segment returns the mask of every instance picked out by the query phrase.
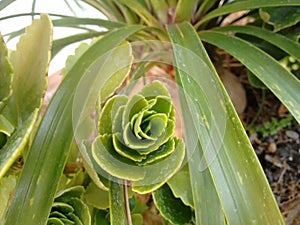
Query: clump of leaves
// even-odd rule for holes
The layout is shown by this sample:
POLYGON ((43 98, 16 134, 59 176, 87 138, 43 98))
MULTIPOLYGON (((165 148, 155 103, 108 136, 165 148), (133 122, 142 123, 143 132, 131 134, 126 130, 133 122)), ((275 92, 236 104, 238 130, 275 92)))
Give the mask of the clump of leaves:
POLYGON ((145 86, 140 92, 134 95, 129 99, 124 95, 117 95, 108 100, 101 112, 100 116, 98 129, 99 135, 95 140, 92 147, 93 158, 100 167, 108 173, 117 178, 131 181, 133 190, 142 193, 146 193, 154 190, 158 188, 177 172, 181 165, 185 155, 183 139, 173 137, 175 123, 174 110, 170 95, 162 83, 158 81, 155 81, 150 84, 145 86))
POLYGON ((84 188, 81 186, 75 186, 65 190, 58 193, 54 200, 51 211, 46 225, 53 225, 70 224, 91 225, 91 218, 88 206, 83 202, 82 197, 84 193, 84 188))
POLYGON ((263 138, 276 133, 283 128, 290 125, 293 118, 290 114, 289 116, 282 118, 271 117, 270 120, 263 123, 262 124, 254 125, 250 128, 250 132, 252 133, 256 133, 260 134, 263 138))

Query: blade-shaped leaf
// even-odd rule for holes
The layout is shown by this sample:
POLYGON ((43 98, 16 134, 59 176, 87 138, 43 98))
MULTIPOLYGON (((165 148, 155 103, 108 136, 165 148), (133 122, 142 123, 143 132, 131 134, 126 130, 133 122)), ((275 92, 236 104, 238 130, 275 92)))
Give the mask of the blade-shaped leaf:
POLYGON ((261 17, 265 22, 274 26, 274 31, 278 31, 292 26, 297 24, 300 20, 300 7, 278 7, 274 8, 261 8, 259 11, 259 15, 260 13, 261 17))
POLYGON ((0 155, 0 179, 4 176, 7 171, 14 162, 21 154, 29 139, 29 136, 34 126, 34 122, 35 122, 38 116, 38 110, 35 110, 32 114, 32 115, 28 117, 27 121, 23 121, 22 127, 18 128, 9 138, 6 144, 1 148, 0 155))
POLYGON ((15 1, 16 0, 2 0, 0 3, 0 11, 15 1))
POLYGON ((177 22, 190 21, 192 18, 195 11, 196 11, 198 0, 193 0, 187 1, 183 0, 179 0, 177 4, 177 5, 175 13, 175 22, 177 22))
POLYGON ((65 17, 58 19, 52 20, 53 24, 53 26, 62 27, 76 27, 84 25, 94 25, 108 29, 119 28, 125 25, 123 23, 106 20, 95 18, 82 18, 66 16, 67 17, 65 17))
POLYGON ((193 193, 197 224, 249 224, 253 223, 262 224, 283 224, 282 218, 262 169, 240 121, 211 63, 205 50, 193 28, 188 23, 167 27, 173 45, 175 61, 177 68, 177 78, 183 90, 180 94, 185 129, 189 168, 191 173, 191 184, 193 193), (217 199, 211 201, 215 195, 217 199), (214 215, 208 211, 215 211, 214 215))
POLYGON ((217 8, 209 13, 201 20, 195 25, 196 28, 210 20, 219 16, 225 15, 230 13, 239 11, 244 10, 256 9, 264 7, 268 7, 289 6, 298 6, 300 5, 299 0, 270 0, 266 1, 256 0, 252 0, 250 1, 235 1, 229 2, 221 7, 217 8))
POLYGON ((0 222, 2 218, 2 215, 3 217, 7 205, 9 201, 9 198, 13 192, 16 184, 17 177, 10 175, 12 176, 4 177, 4 178, 0 180, 0 222))
POLYGON ((13 92, 12 95, 3 111, 3 114, 10 123, 11 131, 13 125, 18 127, 17 129, 12 135, 4 147, 0 150, 0 178, 1 178, 21 153, 27 142, 31 131, 37 118, 39 108, 41 107, 43 95, 46 87, 46 74, 50 56, 50 49, 52 25, 50 19, 47 15, 43 14, 40 19, 34 20, 32 24, 26 29, 26 33, 21 37, 16 50, 11 55, 11 60, 14 72, 14 79, 12 85, 13 92))
POLYGON ((162 24, 167 24, 168 22, 168 6, 166 2, 165 1, 157 0, 150 0, 151 4, 153 8, 154 13, 156 14, 159 20, 162 24))
POLYGON ((92 6, 103 13, 104 14, 111 20, 114 21, 120 21, 125 22, 123 17, 121 13, 117 7, 112 1, 108 0, 83 0, 83 1, 92 6))
POLYGON ((167 184, 165 184, 160 188, 153 192, 153 199, 155 203, 156 206, 162 215, 164 217, 169 220, 172 224, 177 225, 185 225, 189 224, 192 219, 192 212, 191 208, 183 204, 180 199, 174 197, 174 196, 171 190, 167 184))
POLYGON ((59 39, 53 41, 52 52, 52 58, 60 51, 65 47, 71 44, 81 41, 91 38, 98 37, 103 35, 108 32, 103 32, 89 31, 91 32, 82 33, 69 36, 59 39))
POLYGON ((14 72, 13 89, 13 93, 9 102, 5 110, 5 114, 10 118, 12 123, 20 126, 36 108, 41 108, 42 99, 46 86, 46 74, 50 56, 49 48, 50 48, 52 25, 49 16, 42 14, 40 19, 34 20, 32 24, 26 29, 26 33, 20 37, 20 40, 17 45, 16 50, 11 53, 10 59, 14 72))
MULTIPOLYGON (((72 111, 74 96, 78 83, 83 75, 96 60, 111 49, 115 47, 126 38, 133 33, 141 29, 141 26, 128 26, 113 32, 93 43, 82 55, 63 80, 48 107, 41 122, 34 140, 25 162, 23 169, 8 211, 3 222, 6 224, 16 225, 23 224, 45 224, 51 208, 55 192, 67 158, 69 149, 73 138, 73 125, 77 128, 77 124, 72 124, 72 111)), ((102 78, 106 80, 107 76, 102 78)))
POLYGON ((0 84, 0 112, 1 114, 2 110, 6 103, 9 97, 11 96, 12 92, 12 88, 13 74, 12 67, 9 61, 7 54, 8 54, 7 49, 1 35, 0 36, 0 84))
POLYGON ((300 61, 300 44, 280 34, 261 28, 253 26, 248 25, 246 26, 226 26, 215 29, 213 30, 220 31, 231 32, 242 33, 250 35, 255 36, 273 44, 279 48, 280 48, 296 58, 296 59, 300 61))
POLYGON ((136 14, 140 16, 148 26, 153 26, 159 28, 161 27, 161 25, 157 20, 157 19, 152 16, 148 9, 145 8, 140 2, 131 0, 119 0, 119 2, 120 2, 128 7, 133 10, 136 14))
MULTIPOLYGON (((250 43, 236 37, 231 36, 218 32, 208 31, 200 34, 200 38, 209 43, 217 46, 223 49, 236 58, 243 64, 261 80, 279 99, 288 109, 298 122, 300 122, 300 111, 299 107, 300 103, 299 93, 300 87, 300 81, 292 74, 283 67, 274 59, 270 56, 261 50, 250 43)), ((298 47, 298 48, 300 52, 300 48, 298 47)))
POLYGON ((6 119, 6 117, 0 114, 0 133, 4 133, 5 135, 10 136, 10 134, 14 131, 15 127, 11 124, 9 120, 6 119))

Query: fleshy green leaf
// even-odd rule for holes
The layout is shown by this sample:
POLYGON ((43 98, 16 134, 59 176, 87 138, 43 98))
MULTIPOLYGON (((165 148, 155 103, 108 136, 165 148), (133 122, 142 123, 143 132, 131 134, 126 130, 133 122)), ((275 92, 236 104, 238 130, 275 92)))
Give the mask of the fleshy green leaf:
POLYGON ((46 74, 50 56, 51 33, 52 27, 50 19, 47 15, 41 15, 40 19, 35 19, 30 26, 26 28, 26 33, 22 35, 15 51, 11 52, 11 61, 14 72, 14 78, 12 86, 13 92, 9 102, 7 104, 3 111, 6 120, 11 123, 10 130, 12 130, 12 126, 17 126, 17 130, 12 135, 5 146, 0 150, 0 178, 4 175, 7 170, 21 153, 27 142, 31 131, 37 118, 39 108, 41 107, 43 95, 46 87, 46 74))
POLYGON ((98 210, 95 214, 94 219, 94 224, 92 225, 110 225, 110 224, 107 214, 108 214, 107 211, 102 210, 98 210))
POLYGON ((300 102, 299 94, 298 93, 300 89, 300 82, 295 76, 280 65, 277 61, 267 54, 253 45, 236 37, 231 36, 218 32, 208 31, 200 34, 200 38, 209 43, 217 46, 223 49, 236 58, 243 64, 265 84, 278 98, 288 109, 298 122, 300 122, 300 112, 299 108, 300 102))
MULTIPOLYGON (((6 214, 4 223, 13 225, 24 224, 42 224, 46 223, 53 201, 55 192, 67 158, 69 149, 73 139, 73 129, 78 126, 78 115, 72 116, 72 110, 74 102, 74 96, 80 80, 87 71, 92 70, 91 65, 96 62, 106 53, 124 41, 128 36, 142 28, 141 26, 127 26, 116 30, 96 41, 86 50, 69 71, 63 80, 48 107, 41 122, 26 159, 21 175, 9 208, 6 214), (43 196, 47 196, 47 198, 40 201, 43 196)), ((81 113, 86 105, 82 105, 88 96, 81 96, 80 103, 75 106, 81 113)), ((99 89, 109 75, 101 75, 100 82, 96 82, 99 89)), ((85 94, 93 85, 95 80, 86 80, 88 88, 84 89, 85 94)), ((97 73, 93 69, 93 79, 97 73)))
POLYGON ((161 187, 155 191, 153 192, 153 196, 154 202, 161 215, 170 222, 175 225, 189 225, 192 219, 192 212, 191 208, 183 204, 180 199, 174 197, 171 190, 168 186, 167 184, 166 184, 161 187))
POLYGON ((132 190, 142 194, 151 192, 162 186, 166 182, 178 171, 181 165, 185 155, 185 146, 183 140, 175 138, 175 149, 173 153, 167 157, 157 163, 145 166, 145 176, 143 180, 134 181, 132 184, 132 190))
POLYGON ((107 172, 114 175, 118 175, 119 178, 129 180, 139 180, 144 178, 145 174, 143 167, 138 167, 132 164, 132 162, 125 158, 119 155, 115 150, 113 144, 111 135, 106 135, 104 136, 99 136, 93 143, 92 149, 93 157, 98 164, 107 172))
POLYGON ((42 14, 40 18, 33 21, 32 25, 26 28, 26 33, 21 36, 15 51, 12 52, 10 58, 14 73, 13 88, 13 93, 10 101, 7 106, 8 110, 7 116, 11 121, 11 122, 20 126, 32 113, 36 108, 40 108, 42 103, 42 99, 46 86, 46 74, 50 57, 50 50, 52 26, 49 16, 42 14))
POLYGON ((86 189, 86 191, 84 195, 84 198, 87 203, 92 206, 99 209, 105 209, 109 208, 109 192, 100 188, 93 182, 91 182, 86 189))
POLYGON ((4 214, 6 208, 9 202, 9 199, 13 192, 16 185, 17 177, 13 176, 9 176, 7 177, 3 177, 0 181, 0 222, 4 214))
POLYGON ((182 202, 186 205, 191 206, 189 207, 194 207, 193 199, 192 190, 190 182, 190 174, 188 165, 186 165, 178 171, 168 182, 168 184, 171 189, 173 193, 176 198, 180 198, 182 202))
POLYGON ((274 26, 274 31, 276 32, 281 30, 292 26, 296 24, 300 21, 300 7, 276 7, 274 8, 261 8, 259 11, 261 17, 265 22, 274 26))
POLYGON ((5 118, 6 117, 0 114, 0 133, 4 133, 5 135, 10 136, 12 132, 13 132, 15 128, 10 122, 10 121, 5 118))
POLYGON ((5 106, 6 102, 11 95, 12 94, 12 90, 13 72, 12 67, 9 61, 7 54, 7 49, 1 35, 0 36, 0 81, 1 79, 0 86, 0 113, 1 113, 4 106, 5 106))
POLYGON ((132 217, 132 224, 135 225, 143 225, 143 216, 140 214, 133 214, 132 217))
POLYGON ((128 100, 127 96, 123 96, 117 95, 108 100, 103 109, 99 119, 98 127, 98 131, 100 135, 108 134, 112 134, 112 125, 114 116, 117 114, 117 111, 121 106, 126 104, 128 100))
POLYGON ((85 190, 84 189, 82 186, 73 186, 73 187, 66 189, 57 193, 56 198, 55 196, 56 201, 66 201, 72 198, 81 198, 85 190))
POLYGON ((107 99, 117 88, 119 88, 129 73, 133 59, 131 48, 131 47, 128 42, 125 42, 125 43, 119 46, 112 50, 110 54, 110 65, 104 67, 102 72, 105 74, 109 74, 111 79, 107 79, 103 85, 103 86, 100 93, 100 97, 101 101, 103 101, 107 99))
POLYGON ((38 116, 38 111, 37 109, 31 114, 33 115, 29 116, 27 120, 23 122, 22 127, 21 127, 10 136, 6 143, 2 148, 0 152, 0 179, 3 177, 10 167, 22 152, 22 151, 25 147, 29 139, 30 134, 33 129, 34 125, 34 123, 36 120, 38 116))
MULTIPOLYGON (((183 90, 180 94, 180 100, 185 130, 186 145, 195 212, 196 224, 283 224, 283 220, 273 195, 255 153, 229 98, 217 75, 211 62, 193 27, 189 24, 185 23, 167 28, 173 45, 175 62, 177 67, 176 76, 183 90)), ((238 46, 231 40, 230 45, 238 51, 244 50, 244 47, 238 46)), ((253 55, 250 53, 247 48, 247 55, 253 55)), ((265 66, 270 64, 259 62, 265 66)), ((257 58, 256 53, 252 56, 257 58)))
POLYGON ((78 217, 81 222, 82 225, 90 225, 91 223, 91 219, 88 206, 80 199, 78 198, 71 198, 68 202, 74 209, 74 214, 78 217))

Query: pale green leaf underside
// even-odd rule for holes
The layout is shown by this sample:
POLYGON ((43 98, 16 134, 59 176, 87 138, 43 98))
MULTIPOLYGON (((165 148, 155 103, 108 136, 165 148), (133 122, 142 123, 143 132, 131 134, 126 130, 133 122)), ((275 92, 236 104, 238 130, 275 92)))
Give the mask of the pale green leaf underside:
POLYGON ((85 193, 84 194, 84 198, 87 203, 92 206, 99 209, 105 209, 109 208, 109 192, 98 187, 94 182, 90 182, 90 183, 86 189, 85 193))
MULTIPOLYGON (((177 76, 184 91, 181 96, 181 100, 185 129, 187 150, 188 154, 191 183, 197 224, 225 224, 225 217, 228 224, 283 224, 283 221, 265 176, 254 151, 227 95, 194 29, 189 24, 185 23, 167 28, 173 43, 175 61, 178 67, 177 76), (209 109, 203 107, 202 102, 195 100, 199 96, 203 96, 208 102, 209 109), (207 201, 208 196, 212 196, 210 200, 207 201), (205 118, 212 118, 206 121, 205 118)), ((238 47, 239 51, 244 48, 238 47)))
POLYGON ((108 60, 107 60, 106 64, 102 70, 102 73, 110 75, 109 79, 107 79, 103 85, 103 86, 100 93, 100 97, 101 101, 105 101, 123 82, 129 73, 133 59, 131 47, 128 42, 125 42, 125 43, 113 49, 108 60))
POLYGON ((130 160, 127 160, 115 152, 112 143, 111 136, 99 136, 95 141, 93 145, 93 156, 98 165, 106 171, 122 179, 131 180, 132 182, 133 190, 142 193, 146 193, 156 189, 169 179, 179 168, 184 157, 184 145, 182 140, 180 139, 176 142, 176 146, 173 154, 159 162, 151 165, 143 166, 137 166, 133 164, 130 160))
POLYGON ((157 208, 162 216, 174 225, 188 225, 192 219, 192 212, 191 208, 183 204, 180 199, 174 197, 174 196, 171 190, 167 184, 165 184, 160 188, 153 192, 153 199, 157 208))
POLYGON ((299 93, 300 87, 300 82, 293 74, 288 71, 283 67, 274 59, 266 53, 256 47, 250 43, 236 37, 231 36, 218 32, 210 31, 200 32, 200 38, 209 43, 217 46, 223 49, 236 58, 243 64, 265 84, 280 100, 288 109, 298 122, 300 122, 300 111, 299 107, 300 103, 299 93))

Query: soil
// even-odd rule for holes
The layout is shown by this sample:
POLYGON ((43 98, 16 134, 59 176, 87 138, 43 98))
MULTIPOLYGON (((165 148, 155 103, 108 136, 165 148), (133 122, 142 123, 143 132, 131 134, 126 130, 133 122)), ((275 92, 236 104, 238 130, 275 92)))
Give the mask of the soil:
MULTIPOLYGON (((249 134, 250 139, 268 180, 276 200, 283 215, 286 223, 286 225, 300 225, 300 137, 300 125, 293 119, 288 125, 283 128, 279 127, 271 133, 264 136, 259 133, 249 134)), ((273 119, 279 121, 288 116, 288 112, 276 97, 269 91, 265 89, 265 100, 262 96, 262 90, 255 89, 249 85, 245 85, 247 92, 248 102, 244 117, 245 127, 255 117, 259 107, 261 107, 261 111, 256 119, 255 126, 259 126, 273 119)))

